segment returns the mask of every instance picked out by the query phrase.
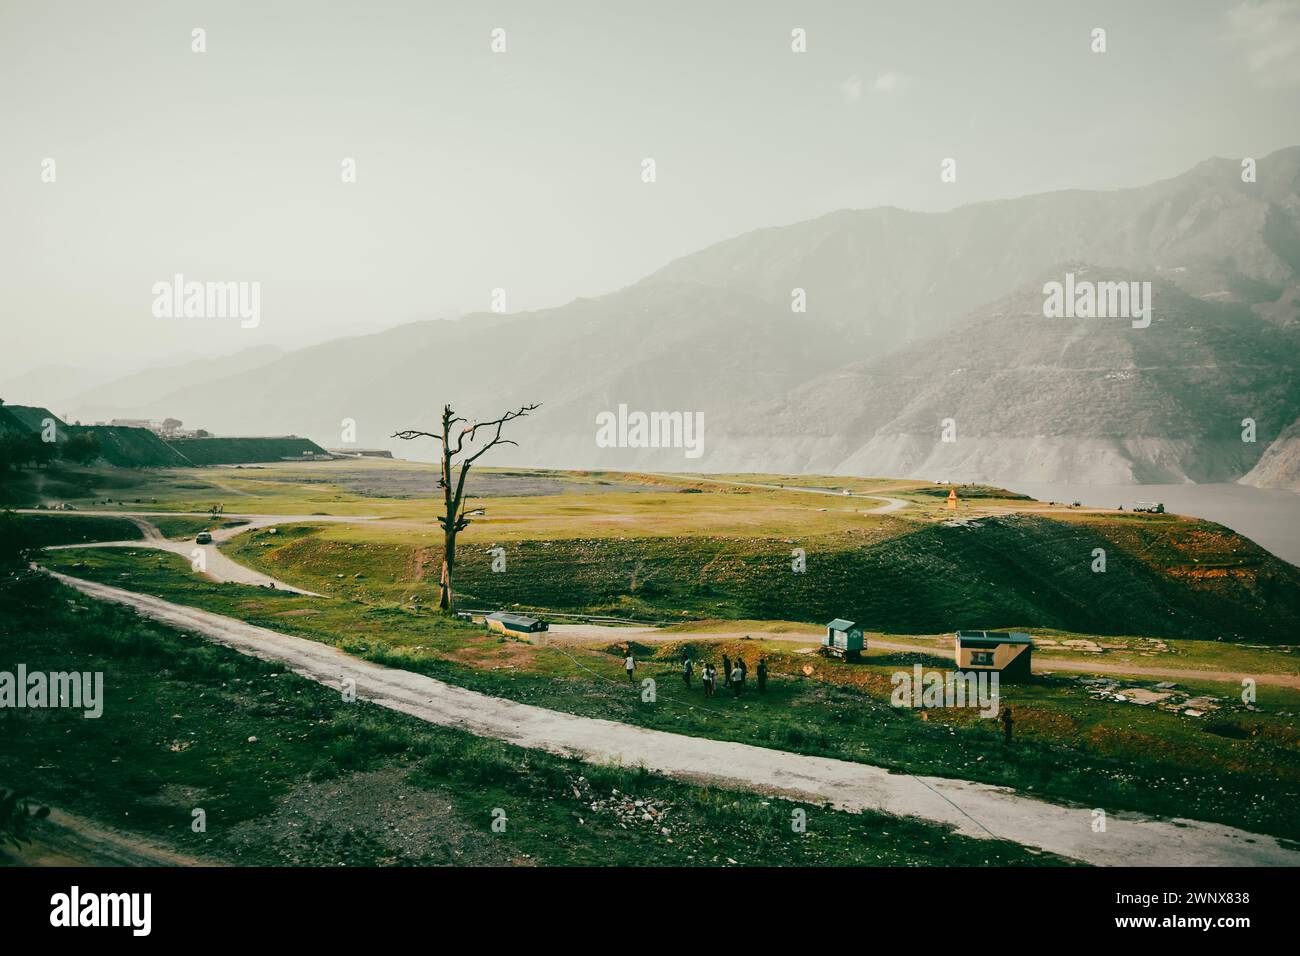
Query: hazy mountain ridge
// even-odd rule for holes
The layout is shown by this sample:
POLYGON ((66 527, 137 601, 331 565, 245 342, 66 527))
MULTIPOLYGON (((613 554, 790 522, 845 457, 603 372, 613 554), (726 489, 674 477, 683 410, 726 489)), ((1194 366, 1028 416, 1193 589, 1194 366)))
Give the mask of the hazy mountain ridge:
POLYGON ((358 442, 427 458, 432 448, 389 439, 401 427, 429 427, 444 400, 483 418, 531 401, 545 404, 494 462, 570 467, 731 468, 987 479, 1133 481, 1232 480, 1252 469, 1270 440, 1300 414, 1293 378, 1300 297, 1300 146, 1259 160, 1259 183, 1242 184, 1237 160, 1210 160, 1173 179, 1117 192, 1061 192, 983 203, 931 215, 888 208, 846 212, 739 236, 675 261, 625 290, 532 313, 469 315, 456 322, 428 321, 306 348, 253 368, 208 376, 114 413, 148 418, 169 415, 221 434, 301 434, 335 447, 345 419, 356 420, 358 442), (1044 320, 1042 282, 1069 269, 1099 280, 1126 278, 1156 283, 1155 320, 1149 329, 1132 329, 1123 320, 1044 320), (703 412, 706 455, 688 460, 680 449, 602 449, 595 445, 595 416, 623 403, 634 409, 703 412), (959 441, 936 446, 939 420, 956 418, 959 441), (1256 417, 1260 441, 1240 441, 1240 420, 1256 417), (791 289, 806 289, 808 313, 791 312, 791 289))
POLYGON ((1293 147, 1259 160, 1257 184, 1241 183, 1238 161, 1212 159, 1177 177, 1146 186, 1110 192, 1067 191, 973 204, 942 213, 915 213, 890 207, 836 212, 814 220, 747 233, 671 263, 646 281, 669 278, 744 290, 788 309, 793 288, 807 290, 809 320, 816 325, 850 326, 869 322, 881 348, 890 348, 909 338, 923 339, 983 303, 993 301, 1028 282, 1059 262, 1077 261, 1147 273, 1144 278, 1163 277, 1198 295, 1229 293, 1235 298, 1254 301, 1272 300, 1300 274, 1300 147, 1293 147))
MULTIPOLYGON (((845 367, 827 380, 806 385, 781 400, 717 424, 728 440, 716 445, 708 466, 719 469, 751 469, 764 454, 767 432, 800 436, 785 458, 803 458, 809 470, 975 480, 1075 481, 1100 483, 1233 480, 1251 468, 1264 446, 1241 441, 1242 418, 1254 418, 1264 444, 1289 424, 1300 405, 1300 389, 1288 358, 1300 349, 1300 325, 1281 328, 1252 314, 1246 306, 1193 299, 1165 282, 1153 286, 1154 316, 1150 329, 1135 329, 1123 319, 1045 319, 1040 284, 1034 282, 1013 296, 980 311, 943 336, 894 355, 845 367), (944 420, 952 419, 956 441, 943 441, 944 420)), ((1079 276, 1125 277, 1120 272, 1070 265, 1079 276)))
POLYGON ((261 345, 242 350, 232 355, 208 359, 199 359, 168 367, 143 371, 84 390, 69 400, 77 409, 82 421, 107 420, 117 417, 161 418, 159 414, 123 414, 123 410, 138 410, 151 404, 161 394, 166 394, 174 390, 203 384, 241 372, 263 368, 283 358, 286 353, 274 345, 261 345))

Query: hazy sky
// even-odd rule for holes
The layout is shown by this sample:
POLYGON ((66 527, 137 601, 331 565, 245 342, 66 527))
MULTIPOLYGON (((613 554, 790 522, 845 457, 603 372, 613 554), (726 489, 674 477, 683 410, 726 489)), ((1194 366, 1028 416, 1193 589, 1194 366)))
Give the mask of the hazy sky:
POLYGON ((925 210, 1058 188, 1127 186, 1171 176, 1211 156, 1258 156, 1300 141, 1300 3, 1154 2, 698 2, 291 2, 185 2, 5 0, 0 9, 0 305, 5 332, 0 377, 47 363, 133 365, 181 353, 222 353, 262 343, 293 347, 445 312, 486 309, 493 288, 504 287, 509 311, 549 306, 623 287, 675 257, 749 229, 808 218, 839 208, 887 204, 925 210), (231 319, 171 320, 152 316, 152 285, 178 272, 198 281, 261 281, 261 325, 247 330, 231 319), (958 183, 939 182, 942 158, 958 159, 958 183), (1107 29, 1107 53, 1089 49, 1094 27, 1107 29), (794 28, 807 30, 807 53, 790 51, 794 28), (191 52, 193 28, 206 29, 207 53, 191 52), (357 183, 339 179, 345 157, 357 160, 357 183), (490 51, 492 29, 505 29, 507 53, 490 51), (641 161, 657 163, 657 183, 641 182, 641 161), (40 181, 45 158, 56 160, 57 181, 40 181))

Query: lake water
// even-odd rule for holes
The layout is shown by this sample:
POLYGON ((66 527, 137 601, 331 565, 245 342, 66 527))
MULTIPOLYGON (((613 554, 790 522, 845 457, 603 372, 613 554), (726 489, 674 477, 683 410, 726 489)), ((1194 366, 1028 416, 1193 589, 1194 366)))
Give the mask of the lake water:
POLYGON ((1085 506, 1112 508, 1122 504, 1128 510, 1137 501, 1162 502, 1167 511, 1212 520, 1246 536, 1274 554, 1293 564, 1300 565, 1300 495, 1286 490, 1262 489, 1236 484, 1118 485, 1082 485, 1025 482, 1003 484, 1006 488, 1029 495, 1040 500, 1070 503, 1076 501, 1085 506))

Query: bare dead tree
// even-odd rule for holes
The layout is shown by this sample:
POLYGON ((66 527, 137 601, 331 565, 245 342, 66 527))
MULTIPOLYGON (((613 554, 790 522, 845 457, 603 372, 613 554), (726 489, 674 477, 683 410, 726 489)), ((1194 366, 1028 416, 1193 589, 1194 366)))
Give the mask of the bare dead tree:
POLYGON ((441 443, 439 488, 443 491, 444 513, 437 518, 444 531, 444 552, 442 564, 439 608, 449 613, 455 612, 452 581, 455 564, 457 534, 470 524, 469 515, 484 513, 480 509, 468 513, 464 511, 466 477, 473 463, 490 449, 499 445, 515 445, 519 443, 502 437, 502 428, 506 423, 526 416, 541 404, 527 405, 491 421, 473 423, 457 415, 449 404, 444 406, 441 420, 441 433, 412 430, 398 431, 393 437, 408 440, 419 438, 433 438, 441 443), (465 450, 465 441, 474 442, 480 430, 492 436, 482 447, 458 459, 465 450), (453 469, 458 466, 459 470, 453 484, 453 469))

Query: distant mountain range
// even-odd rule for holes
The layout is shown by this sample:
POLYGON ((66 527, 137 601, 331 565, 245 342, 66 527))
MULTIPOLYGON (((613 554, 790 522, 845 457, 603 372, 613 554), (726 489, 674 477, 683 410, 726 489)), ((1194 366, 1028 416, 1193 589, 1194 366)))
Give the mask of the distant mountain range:
MULTIPOLYGON (((623 291, 542 311, 427 321, 280 354, 271 350, 148 372, 85 392, 66 409, 78 419, 172 416, 220 434, 301 434, 331 448, 340 445, 344 419, 356 421, 356 442, 425 458, 433 451, 389 439, 400 427, 429 427, 443 402, 486 419, 526 402, 543 402, 541 411, 512 429, 521 447, 494 454, 493 463, 672 470, 725 469, 905 476, 960 480, 1121 481, 1238 480, 1292 487, 1300 478, 1295 423, 1300 416, 1300 146, 1259 159, 1256 183, 1242 183, 1240 161, 1214 158, 1171 180, 1114 192, 1061 191, 925 214, 890 208, 840 212, 727 240, 674 262, 623 291), (1042 285, 1069 272, 1084 280, 1151 282, 1154 304, 1150 328, 1134 328, 1124 319, 1046 319, 1042 285), (679 448, 598 448, 595 417, 622 404, 632 410, 704 413, 704 455, 689 460, 679 448), (1243 419, 1255 421, 1256 442, 1242 441, 1243 419), (791 311, 801 293, 807 311, 791 311)), ((42 402, 41 394, 14 395, 12 401, 42 402)))

